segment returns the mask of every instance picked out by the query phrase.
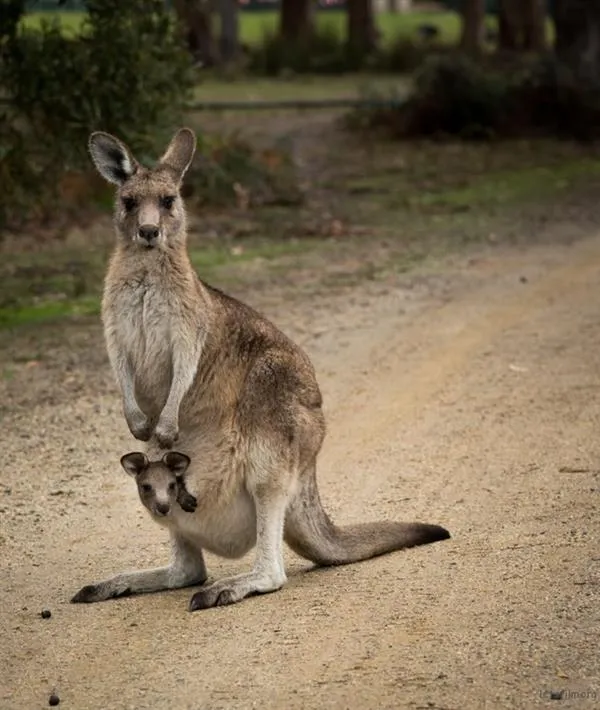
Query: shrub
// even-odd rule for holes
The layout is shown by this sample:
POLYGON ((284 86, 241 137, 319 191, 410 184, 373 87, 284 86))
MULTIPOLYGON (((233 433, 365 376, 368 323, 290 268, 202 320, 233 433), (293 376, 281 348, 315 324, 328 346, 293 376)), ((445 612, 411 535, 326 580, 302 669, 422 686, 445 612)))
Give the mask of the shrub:
POLYGON ((597 84, 576 76, 570 69, 554 58, 550 57, 523 65, 514 72, 508 82, 508 94, 509 110, 506 117, 506 132, 518 133, 524 131, 537 132, 562 138, 574 138, 580 140, 592 140, 600 136, 600 92, 597 84))
POLYGON ((187 187, 193 195, 193 200, 201 204, 225 205, 234 202, 243 209, 259 204, 271 203, 296 204, 302 200, 302 194, 297 184, 295 167, 289 153, 276 149, 257 151, 237 134, 227 135, 199 135, 197 155, 186 179, 187 187))
POLYGON ((299 73, 341 73, 347 69, 348 64, 347 51, 342 37, 333 25, 328 24, 317 27, 312 35, 306 38, 300 38, 295 42, 291 42, 280 37, 277 33, 270 31, 266 32, 259 43, 249 49, 248 69, 256 73, 271 76, 276 76, 287 70, 299 73))
POLYGON ((384 106, 363 108, 350 114, 346 122, 350 127, 363 128, 383 127, 395 137, 440 136, 446 135, 468 139, 483 139, 509 137, 555 136, 560 138, 591 139, 600 136, 600 93, 595 87, 575 78, 574 74, 552 58, 521 60, 516 64, 498 66, 477 64, 463 55, 429 57, 416 73, 413 90, 404 101, 384 106))
POLYGON ((20 211, 34 215, 39 202, 48 199, 64 172, 90 166, 86 146, 90 130, 103 130, 119 134, 142 159, 163 144, 181 118, 192 84, 190 59, 171 15, 162 0, 86 0, 87 16, 78 37, 64 36, 58 23, 44 22, 38 30, 18 30, 15 21, 0 25, 0 91, 7 106, 0 129, 0 175, 7 176, 9 186, 0 196, 0 228, 9 221, 17 203, 20 211))

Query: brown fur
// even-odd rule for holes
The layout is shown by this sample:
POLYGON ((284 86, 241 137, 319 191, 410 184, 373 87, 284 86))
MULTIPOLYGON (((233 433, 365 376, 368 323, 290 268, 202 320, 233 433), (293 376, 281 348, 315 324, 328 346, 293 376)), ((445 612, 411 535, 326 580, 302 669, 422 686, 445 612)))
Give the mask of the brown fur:
POLYGON ((181 180, 193 157, 195 140, 190 129, 181 129, 154 170, 141 167, 121 142, 105 134, 92 134, 90 148, 95 163, 102 175, 118 185, 115 216, 117 243, 106 277, 102 311, 108 354, 122 392, 125 416, 133 436, 147 442, 148 455, 159 456, 174 444, 192 460, 185 480, 200 502, 194 515, 171 515, 164 523, 170 530, 175 551, 169 567, 127 573, 82 589, 73 601, 96 601, 114 596, 203 583, 206 578, 202 549, 227 557, 240 557, 256 545, 256 560, 252 572, 221 580, 193 595, 191 610, 235 602, 252 594, 277 590, 286 582, 282 546, 283 538, 300 555, 321 565, 349 563, 392 551, 448 538, 450 534, 440 526, 417 523, 378 522, 344 528, 334 526, 322 506, 317 489, 316 462, 326 432, 321 396, 312 364, 305 353, 269 321, 248 306, 199 280, 187 254, 185 212, 180 193, 181 180), (172 205, 165 206, 164 197, 175 197, 172 205))

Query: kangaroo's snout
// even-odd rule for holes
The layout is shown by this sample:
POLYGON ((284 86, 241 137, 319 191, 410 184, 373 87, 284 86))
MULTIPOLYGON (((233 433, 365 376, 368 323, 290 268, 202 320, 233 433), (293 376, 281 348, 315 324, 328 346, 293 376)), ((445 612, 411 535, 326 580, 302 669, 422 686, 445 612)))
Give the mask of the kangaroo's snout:
POLYGON ((168 514, 170 509, 170 507, 169 503, 159 503, 157 502, 155 506, 155 510, 157 514, 163 516, 168 514))
POLYGON ((138 230, 138 236, 143 240, 150 246, 154 244, 158 238, 159 234, 159 228, 154 225, 141 225, 138 230))

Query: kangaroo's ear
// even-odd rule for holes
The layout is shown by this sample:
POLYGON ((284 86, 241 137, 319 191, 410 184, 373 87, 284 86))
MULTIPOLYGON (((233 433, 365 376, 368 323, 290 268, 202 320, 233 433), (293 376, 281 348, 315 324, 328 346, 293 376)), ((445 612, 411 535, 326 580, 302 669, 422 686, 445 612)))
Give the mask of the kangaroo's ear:
POLYGON ((147 469, 149 465, 148 459, 144 453, 138 452, 131 452, 121 457, 120 461, 122 466, 127 473, 132 476, 135 477, 147 469))
POLYGON ((99 173, 108 181, 119 186, 137 172, 139 165, 125 144, 110 134, 101 132, 95 132, 90 135, 88 146, 91 157, 99 173))
POLYGON ((169 470, 179 476, 183 475, 186 471, 190 463, 190 459, 187 455, 174 451, 170 451, 165 454, 162 460, 169 470))
POLYGON ((196 137, 193 131, 188 128, 182 128, 176 132, 169 145, 159 162, 162 165, 166 165, 175 171, 180 182, 192 162, 196 147, 196 137))

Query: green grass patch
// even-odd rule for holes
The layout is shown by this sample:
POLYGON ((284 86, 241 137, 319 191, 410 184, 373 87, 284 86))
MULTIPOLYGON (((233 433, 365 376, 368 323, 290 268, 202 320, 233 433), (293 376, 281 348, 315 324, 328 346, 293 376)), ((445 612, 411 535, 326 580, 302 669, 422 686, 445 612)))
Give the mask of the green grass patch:
POLYGON ((80 31, 83 20, 86 16, 86 12, 32 12, 25 15, 22 22, 22 26, 27 28, 34 29, 39 28, 43 22, 58 22, 61 26, 65 34, 74 35, 80 31))
MULTIPOLYGON (((376 23, 382 35, 384 45, 398 37, 418 38, 417 33, 419 26, 423 24, 435 25, 439 31, 438 41, 451 44, 457 43, 460 33, 460 16, 453 12, 415 12, 403 14, 397 13, 382 12, 376 14, 376 23)), ((240 33, 241 41, 250 45, 259 43, 266 32, 274 32, 278 26, 278 13, 274 11, 240 12, 240 33)), ((23 21, 24 26, 32 28, 38 27, 42 21, 59 21, 66 32, 75 33, 80 29, 85 13, 77 12, 33 12, 26 15, 23 21)), ((319 25, 333 27, 344 37, 346 32, 346 12, 341 10, 337 11, 317 12, 316 20, 319 25)), ((489 23, 494 24, 494 18, 489 18, 489 23)))
MULTIPOLYGON (((99 314, 100 310, 101 287, 109 255, 104 251, 82 251, 77 261, 77 283, 85 282, 85 294, 80 293, 81 287, 73 284, 73 255, 61 253, 60 249, 41 249, 37 253, 4 254, 0 268, 0 329, 10 329, 19 326, 42 323, 68 317, 99 314)), ((319 243, 315 241, 290 241, 275 242, 264 239, 248 239, 225 246, 214 246, 190 245, 190 257, 193 265, 200 277, 216 285, 223 279, 230 283, 235 282, 239 271, 253 262, 264 261, 275 263, 279 259, 301 254, 317 248, 319 243)))
POLYGON ((404 142, 392 148, 389 144, 376 141, 356 154, 337 173, 323 176, 322 188, 346 194, 337 200, 347 219, 393 229, 394 224, 400 231, 409 230, 416 224, 430 221, 434 231, 439 219, 446 220, 467 213, 474 217, 489 216, 533 204, 542 204, 556 196, 597 180, 600 175, 598 148, 572 143, 537 140, 487 144, 445 143, 426 141, 404 142))
POLYGON ((12 307, 0 308, 0 329, 12 329, 20 326, 40 324, 67 317, 97 315, 100 311, 100 298, 84 298, 71 300, 48 302, 12 307))
POLYGON ((194 91, 194 100, 201 101, 310 100, 348 98, 360 98, 367 88, 386 94, 407 84, 407 80, 398 77, 364 73, 357 73, 338 76, 318 75, 300 75, 290 78, 237 77, 225 80, 217 76, 211 76, 200 83, 194 91))
MULTIPOLYGON (((449 11, 429 12, 389 13, 384 11, 376 14, 376 24, 381 33, 383 47, 400 38, 419 40, 418 30, 421 25, 433 25, 440 31, 436 41, 445 44, 454 45, 459 41, 461 30, 461 19, 458 13, 449 11)), ((241 11, 240 16, 240 38, 243 43, 254 45, 259 44, 265 34, 277 31, 279 16, 277 11, 245 12, 241 11)), ((67 33, 78 33, 86 13, 80 12, 31 12, 24 17, 23 26, 33 28, 38 27, 43 20, 58 20, 67 33)), ((331 26, 343 37, 346 33, 346 12, 342 10, 317 12, 316 21, 320 27, 331 26)), ((486 26, 491 29, 497 29, 497 18, 489 14, 486 18, 486 26)), ((554 27, 552 21, 547 19, 547 31, 549 42, 554 40, 554 27)))
POLYGON ((491 208, 514 205, 526 201, 550 197, 573 186, 578 181, 585 178, 600 176, 600 165, 597 160, 585 159, 578 159, 554 167, 531 167, 511 170, 489 175, 484 175, 470 185, 457 189, 449 189, 438 192, 426 192, 416 195, 411 201, 413 206, 426 207, 439 207, 452 211, 479 208, 491 208))

